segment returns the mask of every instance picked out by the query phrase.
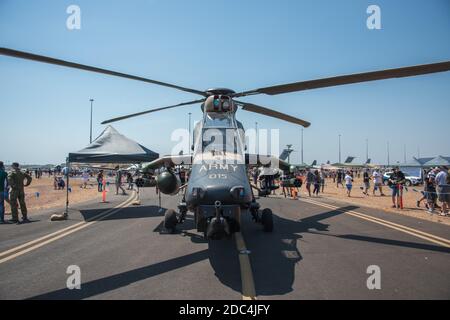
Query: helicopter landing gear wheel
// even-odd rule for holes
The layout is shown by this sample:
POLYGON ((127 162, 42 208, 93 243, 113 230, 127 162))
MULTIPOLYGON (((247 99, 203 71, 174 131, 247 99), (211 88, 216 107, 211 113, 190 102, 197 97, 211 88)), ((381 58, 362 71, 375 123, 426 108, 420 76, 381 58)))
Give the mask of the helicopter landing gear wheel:
POLYGON ((271 209, 270 209, 267 208, 263 210, 261 216, 261 222, 263 226, 265 232, 272 232, 273 230, 273 215, 271 209))
POLYGON ((172 233, 175 231, 175 228, 178 222, 177 216, 175 211, 171 209, 167 209, 169 210, 166 210, 164 218, 164 228, 168 231, 172 233))

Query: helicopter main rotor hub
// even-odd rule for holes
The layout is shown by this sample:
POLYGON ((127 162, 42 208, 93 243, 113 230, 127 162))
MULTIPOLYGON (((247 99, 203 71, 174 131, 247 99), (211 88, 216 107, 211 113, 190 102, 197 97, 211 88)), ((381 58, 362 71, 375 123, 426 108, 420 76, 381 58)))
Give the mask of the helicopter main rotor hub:
POLYGON ((235 91, 227 88, 212 88, 205 91, 208 95, 208 96, 215 95, 232 95, 236 93, 235 91))

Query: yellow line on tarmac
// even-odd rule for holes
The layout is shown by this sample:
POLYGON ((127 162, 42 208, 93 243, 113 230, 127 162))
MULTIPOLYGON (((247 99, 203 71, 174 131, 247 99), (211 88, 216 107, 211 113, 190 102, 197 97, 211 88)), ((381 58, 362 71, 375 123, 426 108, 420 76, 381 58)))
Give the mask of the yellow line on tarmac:
POLYGON ((8 250, 0 253, 0 258, 5 257, 2 259, 0 259, 0 264, 6 262, 22 255, 29 252, 62 238, 75 232, 81 230, 118 212, 122 209, 129 206, 136 197, 136 193, 133 193, 127 200, 113 208, 103 213, 101 213, 87 220, 68 227, 62 229, 55 232, 42 237, 31 241, 14 248, 8 250))
POLYGON ((409 234, 416 237, 420 238, 439 245, 445 247, 450 248, 450 240, 439 237, 425 232, 402 225, 395 223, 389 221, 364 214, 354 211, 349 211, 343 210, 338 207, 331 205, 322 203, 312 200, 301 199, 301 201, 313 204, 319 206, 334 210, 375 223, 379 224, 398 231, 409 234))
POLYGON ((239 232, 234 234, 237 248, 239 253, 239 259, 241 275, 242 289, 242 294, 243 300, 256 300, 256 292, 254 282, 253 275, 250 262, 249 255, 245 253, 247 250, 245 242, 241 233, 239 232))

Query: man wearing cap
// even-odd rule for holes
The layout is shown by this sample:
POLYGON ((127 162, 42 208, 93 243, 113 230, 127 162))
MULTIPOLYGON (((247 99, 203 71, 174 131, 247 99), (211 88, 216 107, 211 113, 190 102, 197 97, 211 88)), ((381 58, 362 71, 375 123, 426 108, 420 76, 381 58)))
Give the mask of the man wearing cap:
POLYGON ((0 224, 4 224, 5 223, 4 216, 5 211, 5 207, 4 203, 7 198, 8 190, 8 182, 7 175, 5 171, 4 164, 1 160, 0 163, 0 224))
POLYGON ((400 204, 399 201, 402 196, 400 188, 400 186, 404 184, 405 182, 405 176, 401 170, 397 167, 393 168, 393 173, 390 177, 389 182, 389 186, 391 187, 392 191, 392 196, 393 208, 400 208, 400 204))
POLYGON ((18 163, 13 163, 12 166, 13 171, 9 174, 8 178, 8 182, 10 186, 10 202, 12 218, 11 222, 19 223, 18 210, 18 201, 19 203, 22 214, 23 222, 29 222, 27 215, 27 209, 25 199, 24 187, 29 186, 32 181, 32 177, 28 174, 21 171, 18 163), (24 180, 28 181, 24 184, 24 180))
POLYGON ((442 204, 441 215, 445 216, 447 212, 447 204, 446 193, 447 174, 448 168, 444 167, 440 167, 439 169, 438 167, 438 172, 435 179, 436 183, 436 189, 438 200, 438 201, 442 202, 442 204))

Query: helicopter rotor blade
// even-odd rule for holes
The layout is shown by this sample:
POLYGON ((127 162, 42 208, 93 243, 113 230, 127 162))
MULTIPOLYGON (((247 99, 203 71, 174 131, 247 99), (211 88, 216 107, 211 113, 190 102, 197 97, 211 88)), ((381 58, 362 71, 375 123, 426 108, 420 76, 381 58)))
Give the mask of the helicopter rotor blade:
POLYGON ((437 63, 420 65, 391 69, 354 74, 338 76, 326 78, 304 81, 267 87, 266 87, 234 94, 233 97, 239 97, 260 94, 276 95, 280 94, 307 90, 342 85, 365 82, 379 80, 394 78, 398 78, 415 76, 440 72, 450 71, 450 61, 445 61, 437 63))
POLYGON ((310 126, 311 124, 312 123, 306 121, 277 111, 251 103, 242 102, 238 101, 234 101, 243 108, 241 109, 247 111, 265 115, 271 117, 279 119, 296 124, 300 125, 306 128, 310 126))
POLYGON ((159 81, 123 73, 95 67, 62 60, 49 57, 11 49, 0 47, 0 54, 2 55, 45 63, 83 70, 98 73, 124 78, 135 80, 158 85, 200 95, 205 97, 208 95, 203 91, 197 90, 184 87, 159 81))
POLYGON ((104 121, 100 124, 107 124, 123 120, 130 118, 139 116, 159 111, 178 107, 183 106, 190 105, 198 103, 203 103, 205 99, 198 99, 200 100, 189 101, 191 102, 186 102, 174 105, 163 107, 153 109, 137 113, 122 116, 104 121))

